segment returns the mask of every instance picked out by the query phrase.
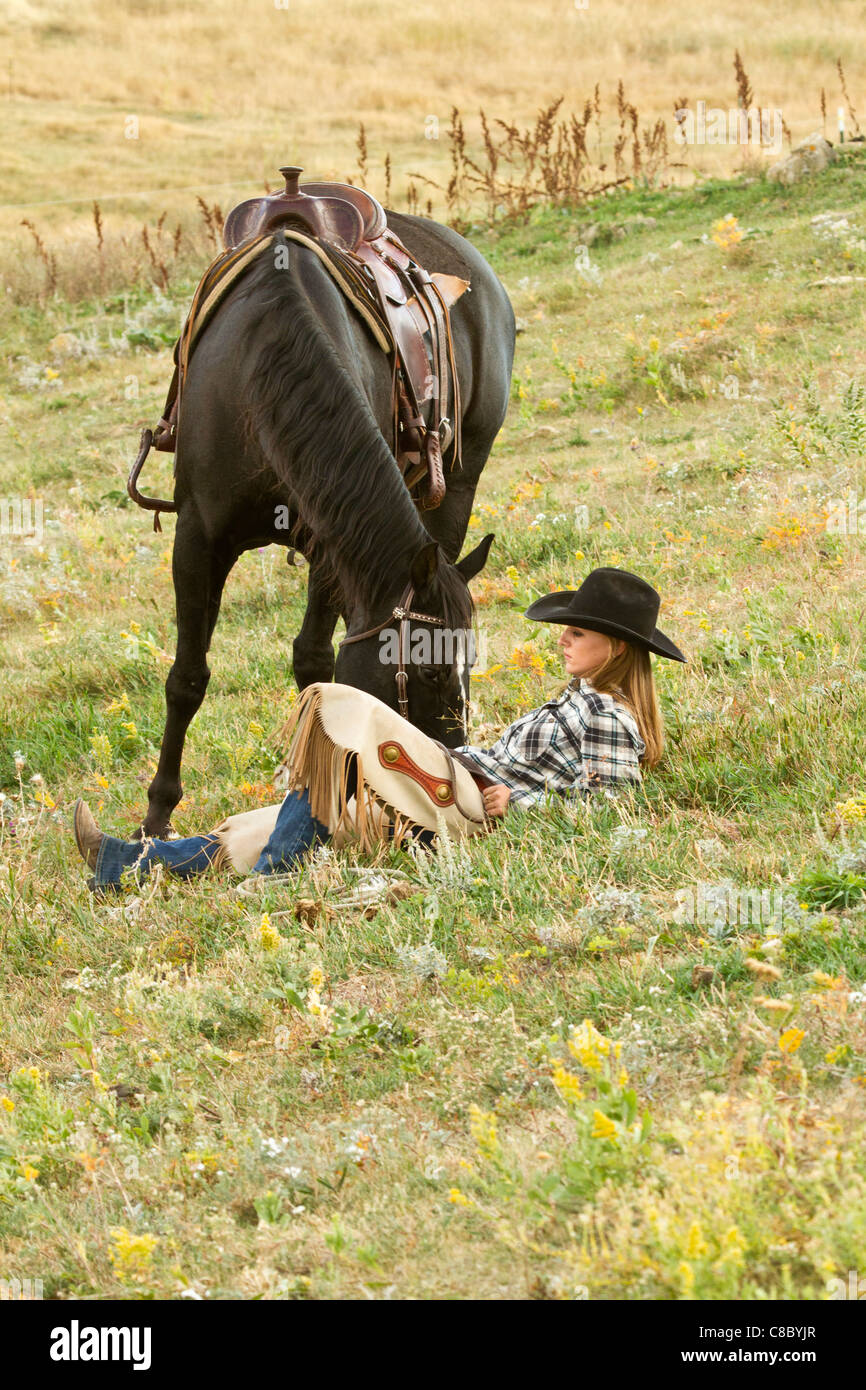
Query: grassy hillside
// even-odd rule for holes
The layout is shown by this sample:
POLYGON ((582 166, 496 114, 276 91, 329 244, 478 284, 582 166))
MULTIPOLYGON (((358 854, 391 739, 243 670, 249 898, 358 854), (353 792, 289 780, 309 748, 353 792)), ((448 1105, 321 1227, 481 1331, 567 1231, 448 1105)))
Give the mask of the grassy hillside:
MULTIPOLYGON (((92 903, 69 830, 70 805, 84 793, 116 833, 140 816, 162 729, 162 685, 173 648, 170 517, 158 536, 122 492, 139 424, 156 418, 168 378, 170 348, 194 281, 36 307, 8 305, 0 495, 41 498, 47 514, 43 543, 0 542, 0 780, 5 796, 0 844, 0 1273, 40 1273, 59 1296, 821 1298, 858 1263, 866 1234, 862 1132, 866 1067, 863 536, 831 529, 836 503, 866 489, 866 351, 862 345, 866 160, 851 158, 789 192, 750 178, 662 192, 635 189, 585 212, 543 211, 474 236, 508 287, 521 323, 512 408, 481 485, 470 535, 497 532, 488 569, 474 584, 487 662, 475 675, 474 743, 562 689, 554 638, 520 616, 533 596, 576 583, 594 564, 621 564, 654 582, 664 598, 660 624, 691 658, 685 667, 656 663, 669 743, 664 761, 630 801, 511 814, 497 834, 421 869, 392 856, 413 877, 414 895, 367 915, 334 909, 350 855, 311 868, 295 896, 275 890, 256 904, 237 897, 228 878, 152 884, 115 904, 92 903), (577 238, 592 219, 606 224, 584 257, 577 238)), ((207 829, 228 811, 273 799, 271 735, 291 699, 290 644, 303 611, 305 576, 274 549, 246 556, 231 576, 213 650, 211 691, 190 732, 178 829, 207 829)), ((159 459, 146 474, 154 492, 170 486, 170 460, 159 459)))

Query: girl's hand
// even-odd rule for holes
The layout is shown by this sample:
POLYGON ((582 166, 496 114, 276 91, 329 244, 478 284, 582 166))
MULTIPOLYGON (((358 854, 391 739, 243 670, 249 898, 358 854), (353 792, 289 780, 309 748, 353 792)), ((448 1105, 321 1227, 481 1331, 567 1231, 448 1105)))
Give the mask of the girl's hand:
POLYGON ((483 799, 486 814, 490 817, 500 817, 505 815, 511 792, 509 788, 500 784, 483 789, 483 799))

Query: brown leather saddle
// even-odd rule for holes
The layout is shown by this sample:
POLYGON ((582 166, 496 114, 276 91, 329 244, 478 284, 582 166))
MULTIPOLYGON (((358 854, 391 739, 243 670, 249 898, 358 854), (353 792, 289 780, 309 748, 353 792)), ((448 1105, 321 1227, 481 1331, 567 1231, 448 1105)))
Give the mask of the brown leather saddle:
POLYGON ((346 251, 356 251, 362 241, 373 242, 387 230, 385 211, 375 198, 364 190, 351 185, 335 183, 307 183, 301 191, 298 181, 302 169, 294 165, 279 169, 285 180, 285 189, 278 193, 248 200, 235 207, 226 219, 223 231, 224 244, 228 250, 294 219, 300 221, 316 236, 346 251))
MULTIPOLYGON (((421 511, 439 505, 445 492, 443 454, 453 445, 451 468, 459 464, 461 404, 448 309, 470 285, 458 276, 427 272, 389 229, 383 206, 366 190, 341 183, 311 183, 299 186, 300 167, 288 166, 280 170, 286 182, 282 192, 244 201, 229 213, 223 231, 227 262, 260 239, 283 229, 297 240, 308 236, 341 274, 335 277, 359 308, 367 301, 390 341, 393 354, 392 408, 394 453, 407 485, 421 511)), ((177 371, 153 443, 158 450, 173 451, 176 443, 178 394, 187 352, 176 353, 177 371)), ((134 486, 143 458, 130 476, 130 493, 141 506, 147 503, 134 486)), ((198 290, 194 306, 203 300, 198 290)))

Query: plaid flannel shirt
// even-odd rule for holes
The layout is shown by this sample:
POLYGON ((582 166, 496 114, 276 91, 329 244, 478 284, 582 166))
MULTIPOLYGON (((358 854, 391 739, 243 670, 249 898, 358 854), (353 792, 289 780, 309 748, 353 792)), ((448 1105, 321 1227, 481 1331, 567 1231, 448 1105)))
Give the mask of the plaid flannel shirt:
POLYGON ((473 763, 482 772, 511 789, 509 804, 524 808, 541 802, 549 790, 562 795, 584 796, 597 789, 613 796, 617 784, 641 782, 639 759, 646 747, 632 713, 610 694, 597 692, 589 681, 571 682, 561 696, 526 714, 507 727, 491 749, 477 749, 467 746, 454 750, 465 764, 473 763))

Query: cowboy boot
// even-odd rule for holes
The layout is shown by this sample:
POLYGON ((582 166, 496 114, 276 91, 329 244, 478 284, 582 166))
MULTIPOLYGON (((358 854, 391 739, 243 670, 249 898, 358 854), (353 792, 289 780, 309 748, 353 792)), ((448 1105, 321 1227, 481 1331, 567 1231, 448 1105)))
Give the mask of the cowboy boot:
POLYGON ((73 824, 77 848, 88 867, 95 870, 100 846, 104 837, 103 833, 99 829, 89 808, 83 799, 79 798, 74 805, 73 824))

